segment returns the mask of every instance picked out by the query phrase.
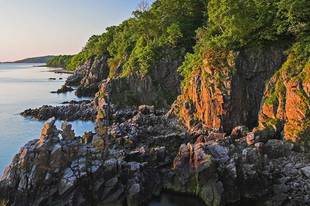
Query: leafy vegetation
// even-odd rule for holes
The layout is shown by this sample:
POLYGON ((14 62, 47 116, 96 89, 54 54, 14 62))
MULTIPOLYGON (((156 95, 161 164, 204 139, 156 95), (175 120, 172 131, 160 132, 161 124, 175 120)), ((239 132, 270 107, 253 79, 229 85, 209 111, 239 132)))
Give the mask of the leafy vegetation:
POLYGON ((208 18, 206 26, 199 28, 196 32, 197 43, 194 48, 194 53, 188 53, 183 64, 178 71, 185 77, 186 82, 195 68, 201 67, 206 51, 214 51, 220 48, 227 50, 236 51, 243 49, 249 49, 256 50, 272 43, 280 43, 285 42, 286 45, 293 45, 288 52, 298 51, 298 55, 294 56, 305 63, 309 57, 309 31, 310 9, 310 1, 304 0, 246 0, 242 1, 226 0, 210 0, 208 4, 207 14, 208 18))
POLYGON ((108 27, 103 35, 95 35, 91 36, 85 46, 79 54, 75 55, 70 59, 64 56, 55 58, 49 65, 54 65, 65 67, 69 70, 73 70, 78 66, 83 64, 86 60, 95 60, 105 55, 111 56, 108 62, 110 69, 110 77, 114 76, 118 70, 121 76, 126 76, 133 72, 138 72, 142 75, 147 74, 160 60, 167 51, 176 56, 185 55, 184 51, 191 51, 195 43, 195 30, 204 24, 206 17, 206 12, 208 0, 157 0, 151 6, 146 2, 142 1, 137 7, 137 10, 132 13, 133 17, 125 21, 118 26, 108 27))
POLYGON ((46 66, 51 67, 57 67, 66 68, 69 63, 71 60, 73 56, 71 55, 60 55, 55 57, 51 59, 50 59, 46 62, 46 66))

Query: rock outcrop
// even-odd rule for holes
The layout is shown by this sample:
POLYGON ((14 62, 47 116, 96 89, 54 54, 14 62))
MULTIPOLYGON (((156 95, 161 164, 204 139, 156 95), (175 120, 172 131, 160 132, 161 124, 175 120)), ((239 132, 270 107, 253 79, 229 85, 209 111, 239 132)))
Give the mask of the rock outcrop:
POLYGON ((70 92, 74 90, 73 88, 69 86, 63 85, 61 88, 56 91, 52 91, 51 93, 58 93, 56 94, 63 93, 70 92))
POLYGON ((180 76, 176 69, 182 64, 182 58, 170 57, 167 53, 167 57, 163 57, 156 66, 152 67, 147 75, 142 75, 138 72, 134 72, 126 76, 122 76, 121 73, 122 68, 119 68, 117 73, 112 77, 108 78, 110 70, 107 63, 109 56, 105 55, 99 60, 94 62, 90 61, 86 61, 84 65, 80 66, 75 70, 74 74, 67 79, 66 85, 73 85, 78 86, 76 92, 76 96, 94 96, 96 93, 96 98, 97 106, 101 106, 107 102, 107 97, 109 97, 109 101, 114 104, 118 108, 122 108, 134 106, 138 106, 142 104, 152 104, 162 108, 168 108, 180 93, 180 76))
POLYGON ((203 130, 209 130, 225 132, 230 132, 235 127, 239 125, 245 125, 250 128, 257 126, 258 122, 258 115, 262 99, 265 83, 282 65, 286 58, 283 53, 284 49, 277 47, 272 47, 257 52, 251 51, 241 51, 236 54, 225 50, 210 51, 205 54, 203 65, 193 71, 190 79, 185 81, 185 86, 174 107, 174 111, 188 128, 199 128, 203 130))
POLYGON ((101 58, 101 59, 94 61, 89 60, 84 63, 85 64, 78 67, 77 67, 73 75, 67 78, 66 85, 74 85, 78 86, 76 91, 76 95, 79 96, 94 96, 98 91, 98 87, 100 82, 108 77, 109 73, 109 68, 107 64, 107 61, 109 57, 110 56, 106 55, 101 58))
POLYGON ((93 121, 96 119, 97 111, 96 107, 91 102, 87 101, 82 101, 78 102, 69 102, 69 104, 65 105, 57 106, 43 105, 42 107, 34 109, 28 109, 22 112, 21 115, 39 120, 46 120, 50 118, 54 117, 59 120, 74 121, 74 120, 93 121))
POLYGON ((114 110, 112 106, 107 113, 105 119, 97 118, 96 134, 87 131, 83 137, 75 137, 70 125, 63 123, 60 131, 54 126, 55 118, 49 119, 45 124, 40 139, 29 141, 14 158, 10 166, 6 168, 0 183, 0 191, 4 192, 1 198, 8 200, 7 205, 121 205, 126 204, 130 206, 142 205, 165 190, 198 196, 208 205, 223 205, 246 198, 255 199, 265 196, 268 204, 273 205, 290 204, 305 205, 310 203, 308 195, 310 191, 309 176, 309 160, 306 153, 300 153, 300 149, 295 145, 279 140, 270 140, 265 143, 260 141, 264 137, 256 136, 245 127, 236 127, 229 137, 222 133, 209 133, 208 135, 190 136, 173 115, 165 115, 164 110, 156 110, 151 106, 143 105, 137 110, 114 110), (107 120, 113 124, 107 127, 107 120), (58 137, 61 133, 62 139, 58 137))
POLYGON ((267 136, 280 138, 281 136, 288 140, 297 141, 302 141, 306 143, 309 141, 310 129, 310 120, 309 116, 310 106, 310 63, 302 66, 298 63, 293 54, 292 53, 289 57, 287 62, 283 65, 282 69, 275 74, 270 80, 266 86, 263 101, 262 108, 259 115, 259 125, 258 129, 263 131, 267 136))
POLYGON ((160 108, 169 108, 172 103, 180 93, 180 77, 176 69, 182 64, 182 58, 177 59, 173 58, 162 58, 158 65, 151 69, 149 73, 145 75, 141 75, 138 71, 124 77, 118 76, 104 80, 103 80, 100 86, 99 91, 96 95, 96 102, 99 108, 108 101, 107 99, 118 108, 126 108, 134 106, 138 106, 144 104, 150 104, 160 108))
POLYGON ((70 86, 78 86, 80 85, 80 81, 85 77, 86 77, 89 72, 89 71, 91 67, 92 63, 91 61, 87 61, 82 65, 78 66, 74 71, 73 75, 69 76, 66 81, 65 85, 70 86))

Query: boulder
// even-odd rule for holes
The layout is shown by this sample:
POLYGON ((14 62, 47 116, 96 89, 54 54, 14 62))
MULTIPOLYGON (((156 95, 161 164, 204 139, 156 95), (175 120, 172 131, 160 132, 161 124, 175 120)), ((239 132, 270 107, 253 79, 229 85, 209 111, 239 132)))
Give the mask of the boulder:
POLYGON ((301 168, 302 173, 308 178, 310 178, 310 166, 306 166, 306 167, 301 168))

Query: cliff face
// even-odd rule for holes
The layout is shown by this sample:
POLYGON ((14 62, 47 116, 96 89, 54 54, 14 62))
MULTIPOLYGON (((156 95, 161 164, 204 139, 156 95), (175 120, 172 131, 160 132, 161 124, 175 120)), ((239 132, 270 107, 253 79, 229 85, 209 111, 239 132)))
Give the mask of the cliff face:
POLYGON ((160 63, 147 74, 143 76, 136 72, 124 77, 119 77, 121 76, 106 79, 102 81, 99 90, 95 98, 95 103, 98 109, 99 117, 104 113, 104 106, 107 102, 107 100, 114 105, 117 109, 122 108, 129 108, 133 106, 138 106, 144 104, 154 105, 158 108, 169 108, 172 103, 180 92, 180 76, 176 69, 181 65, 182 58, 179 59, 163 58, 160 63))
POLYGON ((175 99, 178 94, 180 94, 180 76, 176 69, 181 65, 183 59, 180 57, 170 58, 172 57, 163 57, 158 64, 151 69, 146 75, 142 75, 137 72, 132 73, 122 78, 119 70, 115 76, 108 78, 109 74, 109 68, 107 62, 109 56, 104 56, 99 61, 93 62, 89 60, 83 65, 78 67, 73 75, 69 77, 66 83, 68 85, 78 85, 76 93, 79 96, 92 96, 96 94, 96 102, 99 107, 103 105, 106 101, 106 97, 109 97, 109 101, 118 107, 123 108, 125 107, 138 106, 142 104, 152 104, 162 108, 168 108, 175 99))
POLYGON ((271 137, 280 137, 280 133, 286 140, 298 141, 300 140, 305 141, 309 141, 310 127, 309 110, 310 112, 310 64, 308 63, 303 66, 299 65, 299 62, 295 59, 293 54, 291 54, 286 62, 281 69, 270 80, 267 84, 263 99, 263 104, 259 116, 259 125, 258 129, 266 131, 271 137))
POLYGON ((199 128, 205 130, 211 130, 216 131, 229 132, 235 127, 239 125, 245 125, 250 128, 257 126, 259 112, 265 83, 282 65, 286 58, 283 54, 284 49, 275 47, 272 47, 258 52, 248 51, 241 51, 235 54, 224 50, 207 52, 204 59, 203 66, 193 71, 189 81, 178 98, 177 102, 174 106, 174 110, 188 128, 199 128))
POLYGON ((69 85, 78 85, 78 87, 76 93, 77 96, 93 96, 98 92, 98 88, 99 84, 102 80, 107 78, 109 74, 109 68, 107 64, 107 61, 109 57, 110 56, 106 55, 94 62, 90 60, 86 61, 83 65, 79 66, 75 71, 73 75, 68 78, 66 84, 69 85))

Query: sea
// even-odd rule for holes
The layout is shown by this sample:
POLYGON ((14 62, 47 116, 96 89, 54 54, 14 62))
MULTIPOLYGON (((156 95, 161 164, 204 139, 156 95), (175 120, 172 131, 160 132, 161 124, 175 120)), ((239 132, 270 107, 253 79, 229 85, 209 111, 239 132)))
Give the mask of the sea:
MULTIPOLYGON (((50 68, 39 65, 43 64, 13 63, 1 63, 0 66, 0 175, 1 177, 6 166, 8 166, 14 156, 24 144, 30 140, 40 138, 41 129, 42 129, 45 122, 21 116, 20 113, 26 109, 33 108, 37 108, 43 105, 61 105, 62 102, 72 100, 93 99, 90 97, 82 97, 82 98, 75 96, 74 91, 63 94, 59 94, 51 93, 51 91, 55 91, 60 88, 64 84, 66 79, 71 74, 57 74, 50 68), (55 78, 55 80, 49 79, 51 78, 55 78)), ((95 126, 93 122, 75 121, 71 123, 76 135, 79 136, 83 135, 85 131, 93 131, 95 126)), ((56 125, 60 130, 61 121, 57 121, 56 125)))

